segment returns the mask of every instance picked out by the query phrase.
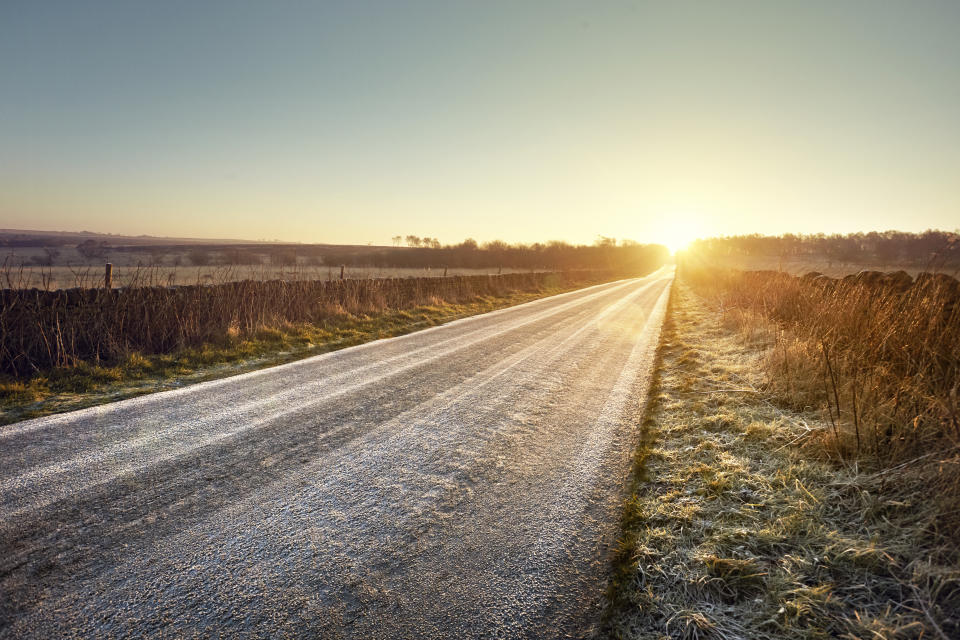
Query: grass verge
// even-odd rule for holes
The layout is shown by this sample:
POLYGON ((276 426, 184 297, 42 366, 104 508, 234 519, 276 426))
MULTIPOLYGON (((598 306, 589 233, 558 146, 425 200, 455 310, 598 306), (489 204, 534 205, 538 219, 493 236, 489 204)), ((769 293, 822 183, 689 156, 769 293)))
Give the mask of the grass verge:
POLYGON ((26 419, 88 407, 280 364, 379 339, 401 335, 461 318, 480 314, 587 286, 577 287, 553 287, 531 292, 515 292, 500 296, 479 297, 464 303, 442 303, 361 315, 342 313, 320 324, 298 324, 266 329, 247 336, 230 334, 217 341, 169 354, 149 355, 133 353, 117 364, 106 366, 83 363, 77 366, 40 372, 29 379, 0 378, 0 425, 26 419))
POLYGON ((819 412, 788 409, 766 390, 763 365, 769 343, 724 321, 724 316, 678 282, 663 331, 658 364, 636 456, 634 479, 623 513, 623 532, 610 586, 607 629, 614 638, 960 638, 960 555, 955 545, 936 530, 937 512, 914 485, 892 486, 888 472, 864 472, 857 464, 815 459, 797 443, 828 427, 819 412))

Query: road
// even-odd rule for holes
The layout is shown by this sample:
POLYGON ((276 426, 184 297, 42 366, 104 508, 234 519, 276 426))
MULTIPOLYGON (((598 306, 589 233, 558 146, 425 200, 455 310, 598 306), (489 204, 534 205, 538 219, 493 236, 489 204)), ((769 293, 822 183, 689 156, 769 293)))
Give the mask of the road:
POLYGON ((539 638, 591 636, 596 626, 629 463, 673 272, 665 268, 648 277, 605 284, 260 371, 65 414, 0 427, 0 638, 124 637, 381 638, 539 638))

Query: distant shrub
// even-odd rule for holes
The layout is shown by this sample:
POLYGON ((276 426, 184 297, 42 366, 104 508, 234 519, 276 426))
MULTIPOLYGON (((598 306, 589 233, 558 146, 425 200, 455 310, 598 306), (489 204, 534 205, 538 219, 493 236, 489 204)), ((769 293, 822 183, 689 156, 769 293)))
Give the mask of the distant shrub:
POLYGON ((210 264, 212 258, 211 254, 208 250, 200 248, 193 248, 187 252, 187 259, 195 266, 206 266, 210 264))
POLYGON ((245 249, 237 248, 229 248, 222 251, 222 263, 228 265, 241 265, 258 264, 260 261, 258 256, 245 249))
POLYGON ((90 239, 88 239, 78 244, 76 248, 82 257, 89 259, 106 259, 107 253, 109 246, 103 241, 97 241, 90 239))
POLYGON ((274 250, 270 255, 271 263, 277 265, 292 266, 297 264, 297 255, 295 250, 289 249, 285 249, 281 250, 274 250))

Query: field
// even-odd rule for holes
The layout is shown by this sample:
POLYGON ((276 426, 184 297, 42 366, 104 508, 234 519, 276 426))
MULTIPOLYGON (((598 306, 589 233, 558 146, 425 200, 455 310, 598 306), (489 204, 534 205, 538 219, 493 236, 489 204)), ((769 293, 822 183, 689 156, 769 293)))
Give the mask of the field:
POLYGON ((614 270, 626 273, 645 273, 668 260, 666 247, 628 242, 616 243, 612 238, 592 245, 573 245, 561 242, 510 245, 499 240, 480 244, 471 239, 452 245, 441 245, 433 238, 427 246, 419 238, 414 246, 343 245, 229 241, 114 236, 86 233, 58 234, 0 229, 0 287, 10 289, 34 288, 43 290, 102 287, 105 281, 105 264, 111 264, 113 287, 209 285, 240 281, 310 281, 348 279, 487 275, 557 271, 614 270))
POLYGON ((951 277, 863 274, 842 279, 790 276, 781 272, 736 272, 701 263, 683 264, 661 346, 658 378, 644 422, 631 492, 624 511, 624 532, 611 587, 610 631, 615 637, 752 638, 945 638, 960 636, 960 428, 957 397, 960 369, 960 289, 951 277))
MULTIPOLYGON (((113 287, 212 285, 246 280, 261 281, 279 280, 294 281, 334 280, 340 278, 340 265, 321 266, 309 265, 227 265, 193 266, 123 265, 113 266, 112 277, 113 287)), ((7 266, 0 274, 2 288, 11 289, 37 289, 46 290, 100 287, 104 282, 104 264, 72 266, 7 266)), ((355 266, 344 266, 344 279, 396 278, 422 278, 442 276, 463 276, 520 273, 527 273, 531 271, 506 267, 474 268, 415 268, 355 266)))
MULTIPOLYGON (((112 263, 112 283, 114 287, 208 285, 247 280, 260 281, 276 280, 299 281, 340 279, 342 267, 345 279, 436 277, 519 273, 542 270, 499 266, 477 268, 416 266, 408 267, 371 266, 336 260, 336 256, 327 256, 327 263, 317 247, 299 248, 294 245, 267 245, 129 246, 113 247, 98 257, 84 255, 75 246, 43 246, 9 247, 0 254, 0 288, 53 290, 57 289, 102 287, 104 283, 105 263, 112 263)), ((368 247, 350 247, 361 256, 374 250, 368 247)))
MULTIPOLYGON (((687 272, 676 288, 661 343, 657 378, 643 422, 631 489, 625 505, 622 538, 611 583, 607 630, 616 638, 939 638, 960 637, 960 540, 957 535, 957 443, 955 427, 957 343, 929 344, 931 356, 900 372, 879 355, 870 361, 871 370, 896 372, 902 387, 901 402, 921 419, 915 424, 904 410, 874 441, 874 422, 887 410, 877 376, 868 377, 875 395, 853 399, 854 382, 848 370, 834 382, 824 382, 822 360, 804 365, 793 357, 787 370, 784 358, 815 322, 804 314, 800 330, 731 296, 733 284, 710 273, 687 272), (952 380, 914 380, 926 362, 941 358, 952 380), (855 434, 858 422, 863 432, 859 450, 855 434)), ((906 307, 901 317, 881 316, 899 334, 906 319, 929 315, 936 334, 945 335, 932 313, 935 299, 918 311, 906 307)), ((780 284, 760 289, 755 281, 744 289, 777 310, 776 290, 792 291, 781 275, 766 275, 780 284)), ((853 357, 837 334, 830 360, 833 367, 848 366, 853 357)), ((917 355, 925 352, 924 340, 932 335, 918 332, 914 341, 896 346, 917 355)), ((819 326, 843 324, 844 316, 819 317, 819 326)))

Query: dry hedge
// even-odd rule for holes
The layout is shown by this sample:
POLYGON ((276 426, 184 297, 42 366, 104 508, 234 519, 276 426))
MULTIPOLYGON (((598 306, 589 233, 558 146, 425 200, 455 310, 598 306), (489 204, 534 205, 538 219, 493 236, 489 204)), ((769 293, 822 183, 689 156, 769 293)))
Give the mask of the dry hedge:
POLYGON ((843 457, 872 453, 886 466, 933 451, 954 456, 960 447, 960 409, 957 402, 960 383, 960 281, 945 274, 921 273, 915 280, 905 273, 862 272, 838 280, 814 273, 799 277, 772 271, 745 272, 688 266, 684 273, 696 289, 718 299, 725 309, 756 314, 775 322, 782 329, 771 352, 771 386, 797 408, 822 405, 831 419, 833 435, 830 444, 843 457))
POLYGON ((590 271, 543 273, 517 273, 493 276, 463 276, 427 278, 302 281, 241 281, 210 285, 167 287, 149 286, 114 289, 69 289, 56 291, 12 289, 0 290, 0 372, 19 377, 56 367, 69 367, 81 362, 111 362, 133 352, 149 354, 164 353, 213 341, 232 333, 246 334, 264 328, 300 323, 315 323, 340 313, 360 314, 443 302, 458 303, 484 296, 498 296, 517 291, 530 291, 613 279, 613 273, 590 271))

